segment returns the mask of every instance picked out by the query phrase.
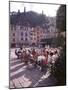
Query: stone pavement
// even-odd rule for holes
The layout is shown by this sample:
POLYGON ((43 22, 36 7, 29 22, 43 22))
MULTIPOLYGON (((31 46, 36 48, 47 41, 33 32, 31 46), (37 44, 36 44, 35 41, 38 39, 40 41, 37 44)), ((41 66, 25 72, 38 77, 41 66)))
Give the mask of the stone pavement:
POLYGON ((22 64, 20 59, 17 59, 17 58, 12 51, 10 54, 10 66, 9 64, 10 68, 10 73, 9 71, 10 75, 10 81, 9 79, 10 84, 10 88, 18 88, 33 87, 37 87, 48 86, 52 86, 56 85, 56 80, 52 75, 51 76, 49 71, 45 72, 41 72, 39 68, 38 67, 34 67, 32 64, 26 65, 22 62, 22 64))

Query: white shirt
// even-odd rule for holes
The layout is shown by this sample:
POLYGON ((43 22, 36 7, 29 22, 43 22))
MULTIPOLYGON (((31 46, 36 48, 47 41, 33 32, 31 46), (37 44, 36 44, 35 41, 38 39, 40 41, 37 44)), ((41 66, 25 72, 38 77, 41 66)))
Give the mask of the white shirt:
POLYGON ((56 63, 54 62, 58 59, 58 55, 56 54, 52 56, 52 63, 56 63))
POLYGON ((38 61, 40 61, 45 60, 45 56, 41 55, 39 56, 38 57, 38 61))
POLYGON ((52 62, 52 56, 48 55, 48 63, 52 62))

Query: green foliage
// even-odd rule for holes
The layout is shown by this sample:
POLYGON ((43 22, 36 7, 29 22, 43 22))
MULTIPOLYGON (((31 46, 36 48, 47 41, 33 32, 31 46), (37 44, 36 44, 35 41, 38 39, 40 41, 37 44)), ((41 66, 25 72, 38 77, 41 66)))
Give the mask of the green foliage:
POLYGON ((58 81, 57 85, 66 85, 66 47, 67 46, 63 45, 63 49, 61 53, 59 58, 58 59, 56 63, 56 67, 55 76, 56 77, 58 81))
POLYGON ((64 37, 61 35, 60 35, 56 38, 56 42, 57 46, 62 46, 62 48, 65 42, 65 37, 64 37))
POLYGON ((56 21, 56 26, 58 30, 59 34, 58 32, 58 36, 56 42, 57 40, 57 45, 62 47, 63 51, 62 49, 59 59, 57 61, 56 66, 55 77, 56 77, 58 81, 58 85, 66 85, 66 35, 65 37, 61 35, 61 32, 65 32, 66 30, 66 5, 61 5, 58 10, 57 12, 56 21))
POLYGON ((58 10, 57 12, 56 21, 56 26, 59 31, 59 32, 66 31, 66 5, 61 5, 58 10))
POLYGON ((23 13, 25 12, 20 13, 22 12, 18 12, 15 14, 11 14, 10 17, 10 24, 14 25, 18 24, 16 25, 20 24, 21 25, 26 25, 27 27, 28 24, 28 22, 31 27, 34 26, 40 26, 44 28, 48 28, 47 24, 48 22, 48 21, 45 15, 36 13, 37 12, 30 11, 28 12, 23 13))

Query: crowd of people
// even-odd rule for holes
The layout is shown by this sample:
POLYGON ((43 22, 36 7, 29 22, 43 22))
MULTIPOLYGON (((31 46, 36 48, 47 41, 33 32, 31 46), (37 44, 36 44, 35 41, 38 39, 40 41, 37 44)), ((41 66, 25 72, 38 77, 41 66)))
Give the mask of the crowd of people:
POLYGON ((48 67, 52 68, 50 67, 53 66, 54 68, 56 61, 57 61, 59 56, 60 56, 59 49, 55 48, 48 48, 50 49, 44 48, 39 49, 31 48, 33 49, 28 48, 30 49, 24 48, 21 47, 17 52, 17 48, 15 51, 15 53, 17 56, 21 61, 22 62, 23 62, 27 65, 29 63, 33 64, 35 67, 40 66, 42 71, 43 71, 48 67))

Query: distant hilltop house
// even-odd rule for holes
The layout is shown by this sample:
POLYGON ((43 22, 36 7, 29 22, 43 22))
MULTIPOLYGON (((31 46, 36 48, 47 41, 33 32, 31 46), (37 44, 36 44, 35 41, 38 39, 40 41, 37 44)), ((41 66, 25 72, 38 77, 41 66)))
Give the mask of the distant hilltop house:
POLYGON ((27 45, 31 46, 34 45, 36 46, 40 44, 45 44, 44 41, 45 41, 44 39, 48 40, 49 39, 53 38, 57 36, 56 31, 57 33, 56 29, 56 25, 54 24, 56 24, 55 20, 56 22, 56 18, 47 17, 42 13, 43 14, 39 14, 37 13, 32 11, 26 12, 26 10, 24 7, 24 12, 22 12, 20 13, 19 9, 17 13, 15 12, 11 12, 10 15, 10 24, 9 28, 10 26, 9 30, 10 28, 9 33, 9 37, 10 47, 17 47, 21 45, 27 45))

